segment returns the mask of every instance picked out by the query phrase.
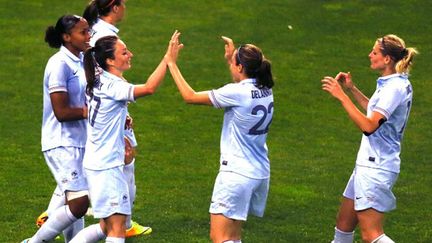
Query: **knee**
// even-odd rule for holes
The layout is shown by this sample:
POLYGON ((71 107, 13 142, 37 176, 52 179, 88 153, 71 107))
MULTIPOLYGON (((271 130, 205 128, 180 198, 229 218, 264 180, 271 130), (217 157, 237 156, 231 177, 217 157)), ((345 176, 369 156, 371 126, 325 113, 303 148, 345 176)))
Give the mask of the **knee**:
POLYGON ((377 241, 380 236, 381 235, 375 232, 363 232, 361 233, 362 241, 364 242, 371 243, 375 243, 380 241, 377 241))
POLYGON ((337 221, 336 228, 344 232, 353 232, 355 229, 357 225, 357 222, 350 219, 340 218, 338 218, 337 221))
POLYGON ((210 230, 210 238, 213 243, 222 243, 224 240, 223 234, 222 236, 220 233, 210 230))
POLYGON ((88 209, 90 203, 87 195, 82 197, 76 198, 72 200, 68 201, 69 208, 72 213, 76 218, 80 218, 84 216, 86 213, 88 209))

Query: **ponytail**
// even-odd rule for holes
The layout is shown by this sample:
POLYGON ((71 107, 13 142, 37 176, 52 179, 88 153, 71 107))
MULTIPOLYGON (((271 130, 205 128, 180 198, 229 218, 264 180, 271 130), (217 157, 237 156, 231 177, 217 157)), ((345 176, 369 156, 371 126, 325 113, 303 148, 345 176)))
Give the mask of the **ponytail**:
POLYGON ((45 42, 47 42, 50 47, 55 48, 60 48, 63 43, 63 40, 61 34, 59 34, 56 30, 54 26, 48 26, 45 33, 45 42))
POLYGON ((271 64, 269 60, 265 59, 264 59, 261 64, 261 65, 258 70, 256 76, 257 83, 259 88, 264 88, 264 87, 268 88, 272 88, 274 86, 274 82, 271 70, 271 64))
POLYGON ((86 79, 87 80, 86 93, 88 96, 93 97, 93 89, 96 83, 98 78, 96 74, 97 63, 94 57, 95 53, 95 47, 90 47, 92 48, 87 49, 84 54, 84 67, 86 79))
POLYGON ((58 19, 55 26, 48 26, 45 33, 45 39, 44 37, 45 42, 47 42, 50 47, 55 48, 59 48, 64 44, 63 35, 64 34, 70 34, 72 29, 74 28, 77 23, 81 20, 81 17, 76 15, 64 15, 58 19))
POLYGON ((404 57, 396 63, 396 72, 401 73, 409 73, 410 69, 413 64, 413 60, 414 56, 418 54, 417 50, 414 48, 409 47, 404 49, 405 50, 404 57))
POLYGON ((87 21, 90 27, 94 25, 97 21, 98 15, 98 9, 96 4, 96 0, 92 0, 85 9, 83 13, 83 16, 87 21))
POLYGON ((271 65, 270 61, 265 58, 260 48, 259 48, 254 45, 250 44, 245 45, 241 45, 237 50, 236 57, 236 63, 242 65, 245 71, 245 74, 250 78, 255 78, 257 83, 256 85, 259 89, 266 88, 273 88, 274 82, 271 70, 271 65))
POLYGON ((395 68, 397 73, 408 73, 413 63, 413 57, 418 53, 416 49, 411 47, 406 47, 404 41, 400 37, 390 34, 378 39, 377 41, 380 45, 380 49, 383 55, 388 55, 393 60, 395 64, 395 68))
POLYGON ((114 5, 118 6, 122 4, 121 0, 91 0, 91 1, 85 9, 83 15, 83 16, 87 21, 88 22, 90 27, 94 25, 97 21, 98 17, 102 16, 106 16, 111 12, 114 5))
POLYGON ((118 36, 105 36, 96 41, 95 46, 90 48, 85 51, 84 56, 84 66, 85 74, 87 82, 86 90, 86 94, 92 97, 93 95, 93 89, 97 86, 99 82, 99 78, 103 71, 108 69, 107 61, 108 57, 110 59, 114 59, 115 45, 118 40, 118 36))

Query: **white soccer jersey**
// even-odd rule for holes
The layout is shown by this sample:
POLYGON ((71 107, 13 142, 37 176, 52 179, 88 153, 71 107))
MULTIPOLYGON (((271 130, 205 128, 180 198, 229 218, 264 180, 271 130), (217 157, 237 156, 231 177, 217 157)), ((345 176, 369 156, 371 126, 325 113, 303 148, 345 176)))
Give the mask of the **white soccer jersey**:
MULTIPOLYGON (((110 36, 115 35, 113 36, 118 36, 119 29, 114 26, 114 25, 110 24, 99 18, 97 22, 92 26, 93 34, 90 41, 90 46, 94 46, 96 41, 101 38, 106 36, 110 36)), ((125 135, 129 140, 130 141, 132 146, 135 147, 138 145, 133 129, 132 128, 130 129, 126 129, 125 134, 125 135)))
POLYGON ((85 107, 85 93, 86 81, 83 67, 82 56, 78 57, 73 54, 65 47, 61 46, 60 50, 50 58, 45 69, 43 89, 43 111, 41 139, 42 151, 46 151, 61 146, 69 146, 81 148, 85 148, 86 136, 86 119, 74 121, 59 122, 54 114, 50 98, 50 94, 56 92, 67 92, 69 97, 69 105, 72 107, 85 107))
POLYGON ((95 86, 93 90, 93 97, 89 98, 88 103, 89 114, 88 119, 88 127, 86 148, 86 152, 84 156, 84 168, 92 170, 102 170, 116 167, 124 164, 125 146, 124 139, 125 125, 127 110, 127 103, 134 100, 133 92, 135 87, 124 80, 108 72, 104 71, 100 76, 100 81, 95 86))
POLYGON ((245 79, 238 83, 231 83, 209 93, 209 97, 215 108, 225 108, 223 126, 221 134, 220 148, 221 152, 220 161, 220 171, 231 171, 252 178, 260 179, 269 178, 270 174, 270 163, 268 157, 268 151, 266 143, 267 133, 272 119, 274 108, 272 89, 258 89, 255 85, 256 79, 245 79))
POLYGON ((96 41, 101 38, 103 37, 112 35, 117 36, 119 31, 119 29, 114 26, 115 25, 110 24, 99 18, 98 19, 97 21, 92 27, 93 34, 90 41, 90 45, 93 46, 94 46, 96 41))
POLYGON ((373 95, 370 99, 368 104, 367 115, 370 116, 373 111, 378 112, 385 116, 387 120, 373 133, 369 136, 363 135, 356 163, 358 165, 381 169, 397 173, 400 173, 400 160, 401 142, 403 134, 409 115, 412 102, 413 92, 411 84, 408 79, 407 75, 403 74, 395 74, 382 77, 377 80, 377 88, 373 95))

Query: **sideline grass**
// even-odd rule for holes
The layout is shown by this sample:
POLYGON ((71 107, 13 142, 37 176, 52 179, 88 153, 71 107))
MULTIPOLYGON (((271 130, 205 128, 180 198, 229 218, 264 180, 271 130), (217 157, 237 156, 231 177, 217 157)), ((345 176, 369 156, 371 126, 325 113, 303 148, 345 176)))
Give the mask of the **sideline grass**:
MULTIPOLYGON (((229 81, 230 77, 223 59, 223 44, 220 39, 221 34, 231 37, 238 43, 251 42, 261 47, 268 58, 272 60, 274 74, 277 78, 275 89, 275 113, 268 139, 272 169, 271 189, 265 217, 261 219, 250 217, 244 228, 243 242, 329 242, 332 236, 334 221, 341 193, 352 170, 361 135, 347 117, 338 103, 321 90, 319 80, 325 75, 334 75, 339 71, 350 71, 359 87, 370 96, 377 74, 370 70, 367 56, 376 38, 388 33, 395 33, 420 50, 411 77, 414 89, 414 103, 403 146, 402 157, 402 171, 394 190, 398 200, 398 208, 387 216, 385 231, 397 242, 432 242, 431 218, 432 168, 430 157, 432 135, 430 127, 432 112, 430 68, 432 50, 430 16, 432 5, 427 0, 409 1, 293 1, 259 0, 206 1, 127 1, 127 17, 120 25, 120 35, 134 53, 133 68, 125 74, 132 83, 143 82, 162 57, 168 40, 174 29, 180 29, 185 47, 181 54, 179 63, 185 77, 196 90, 216 88, 229 81)), ((130 108, 135 123, 139 146, 136 170, 138 191, 134 217, 138 221, 153 227, 152 236, 128 240, 128 242, 208 242, 208 207, 214 179, 218 170, 219 140, 223 112, 212 108, 184 105, 169 75, 156 95, 140 100, 130 108)), ((56 50, 50 49, 43 41, 44 29, 64 13, 81 14, 87 1, 24 0, 20 1, 0 0, 0 53, 3 59, 0 68, 0 98, 3 104, 0 123, 1 145, 0 196, 0 242, 17 242, 35 233, 34 219, 47 205, 54 183, 40 152, 40 132, 42 101, 42 78, 46 61, 56 50)), ((356 242, 361 242, 357 233, 356 242)))

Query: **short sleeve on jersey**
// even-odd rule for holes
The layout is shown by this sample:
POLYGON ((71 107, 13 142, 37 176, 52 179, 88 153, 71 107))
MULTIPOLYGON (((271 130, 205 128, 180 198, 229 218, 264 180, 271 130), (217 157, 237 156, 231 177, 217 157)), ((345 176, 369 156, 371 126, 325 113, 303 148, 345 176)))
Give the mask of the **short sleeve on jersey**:
POLYGON ((68 77, 70 76, 69 73, 71 72, 68 66, 65 62, 61 61, 62 62, 52 63, 51 73, 49 75, 48 83, 48 87, 49 93, 60 92, 67 92, 67 85, 68 77))
POLYGON ((388 119, 394 111, 405 98, 406 96, 406 92, 404 92, 402 87, 394 85, 389 85, 381 90, 380 93, 380 98, 375 107, 373 111, 379 112, 383 115, 388 119))
POLYGON ((222 108, 235 106, 239 106, 241 103, 241 101, 239 97, 239 91, 240 87, 236 84, 228 84, 218 89, 212 90, 211 90, 209 94, 210 101, 211 101, 214 107, 218 108, 222 108))
POLYGON ((130 101, 135 101, 133 93, 134 91, 134 85, 131 84, 124 81, 115 81, 107 84, 106 91, 106 95, 114 100, 123 101, 123 100, 130 101))

